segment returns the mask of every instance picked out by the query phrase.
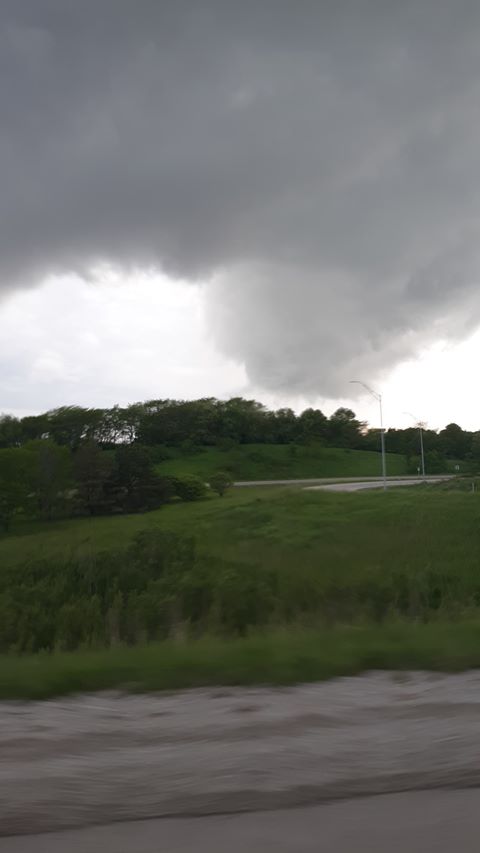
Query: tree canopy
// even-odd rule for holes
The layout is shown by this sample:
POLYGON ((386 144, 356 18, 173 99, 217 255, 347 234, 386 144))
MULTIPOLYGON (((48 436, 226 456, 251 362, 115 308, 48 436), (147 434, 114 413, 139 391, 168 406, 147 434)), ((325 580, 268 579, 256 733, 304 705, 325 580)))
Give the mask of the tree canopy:
MULTIPOLYGON (((37 415, 17 418, 10 414, 0 415, 0 524, 7 529, 15 515, 28 513, 47 519, 67 514, 83 513, 92 515, 115 512, 136 512, 155 507, 172 499, 193 500, 205 496, 205 483, 194 477, 160 477, 155 466, 174 452, 186 455, 196 453, 200 447, 216 447, 221 450, 231 450, 242 444, 287 444, 294 455, 301 444, 313 443, 350 450, 380 451, 380 431, 359 421, 351 409, 341 407, 328 417, 319 409, 308 408, 299 414, 288 408, 271 410, 256 400, 235 397, 225 401, 212 398, 192 400, 157 399, 109 408, 86 408, 79 406, 63 406, 37 415)), ((427 473, 443 472, 447 460, 467 462, 473 470, 480 469, 480 432, 468 432, 453 422, 438 432, 424 428, 423 435, 427 473)), ((419 467, 419 428, 412 426, 405 429, 389 429, 386 433, 387 452, 406 455, 412 473, 419 467)), ((228 480, 219 472, 211 484, 220 496, 228 487, 228 480)))
MULTIPOLYGON (((155 399, 123 407, 101 408, 83 408, 79 406, 64 406, 38 415, 19 418, 6 414, 0 417, 0 448, 22 447, 32 440, 49 440, 74 452, 89 440, 103 449, 137 443, 152 448, 175 447, 194 450, 199 446, 221 446, 258 443, 283 444, 317 442, 336 447, 378 450, 380 445, 379 428, 367 428, 349 408, 340 407, 328 418, 320 409, 308 408, 299 414, 288 408, 271 410, 255 400, 236 397, 225 401, 212 398, 189 400, 155 399)), ((466 459, 471 452, 474 433, 466 431, 452 422, 438 433, 427 429, 424 434, 430 450, 452 459, 466 459)), ((410 455, 418 454, 418 429, 413 426, 403 430, 393 429, 387 432, 388 451, 410 455)))

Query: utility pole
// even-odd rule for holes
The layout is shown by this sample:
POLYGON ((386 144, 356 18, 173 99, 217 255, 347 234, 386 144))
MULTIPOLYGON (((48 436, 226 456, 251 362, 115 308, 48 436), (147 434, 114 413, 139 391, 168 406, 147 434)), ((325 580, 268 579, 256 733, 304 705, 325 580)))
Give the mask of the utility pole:
POLYGON ((410 412, 407 411, 403 413, 406 414, 414 420, 419 431, 420 443, 421 467, 422 476, 424 480, 426 475, 425 467, 424 444, 423 437, 423 433, 425 425, 424 422, 420 421, 410 412))
POLYGON ((362 381, 356 380, 351 380, 349 384, 359 384, 371 395, 376 399, 379 404, 380 422, 381 444, 382 470, 383 486, 385 491, 387 488, 386 458, 385 445, 385 438, 383 422, 383 418, 382 395, 371 388, 367 384, 362 381))

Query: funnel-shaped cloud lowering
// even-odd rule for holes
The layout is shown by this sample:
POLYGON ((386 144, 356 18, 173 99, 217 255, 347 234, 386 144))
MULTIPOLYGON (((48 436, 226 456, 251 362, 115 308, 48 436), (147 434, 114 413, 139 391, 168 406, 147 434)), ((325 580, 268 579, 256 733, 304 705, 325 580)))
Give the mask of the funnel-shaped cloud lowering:
POLYGON ((397 4, 374 0, 156 0, 3 0, 0 10, 0 279, 3 290, 34 284, 50 273, 73 271, 85 275, 100 261, 128 267, 159 266, 171 274, 206 281, 209 323, 219 347, 244 362, 254 383, 267 388, 336 395, 353 372, 370 379, 437 336, 460 336, 480 319, 477 281, 480 273, 480 5, 472 0, 408 0, 397 4))

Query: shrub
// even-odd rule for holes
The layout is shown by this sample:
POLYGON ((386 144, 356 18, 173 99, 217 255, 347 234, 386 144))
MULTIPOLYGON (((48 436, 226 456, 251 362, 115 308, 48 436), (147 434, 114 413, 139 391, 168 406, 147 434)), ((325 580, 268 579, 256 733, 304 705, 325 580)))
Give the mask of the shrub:
POLYGON ((223 471, 219 471, 211 476, 209 484, 211 489, 217 493, 221 498, 225 493, 233 484, 232 480, 230 476, 227 472, 223 471))
POLYGON ((183 475, 174 477, 168 478, 172 486, 175 495, 183 501, 192 501, 199 500, 205 497, 207 492, 207 488, 205 483, 200 478, 193 475, 183 475))

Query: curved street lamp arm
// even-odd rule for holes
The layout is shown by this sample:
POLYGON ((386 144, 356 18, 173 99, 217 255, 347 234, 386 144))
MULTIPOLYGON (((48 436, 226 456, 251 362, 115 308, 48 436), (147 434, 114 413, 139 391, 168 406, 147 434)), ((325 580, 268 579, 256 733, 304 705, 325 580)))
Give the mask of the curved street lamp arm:
POLYGON ((368 385, 362 381, 358 380, 350 380, 350 384, 358 384, 362 386, 368 392, 378 401, 381 401, 382 397, 380 393, 377 392, 368 385))

